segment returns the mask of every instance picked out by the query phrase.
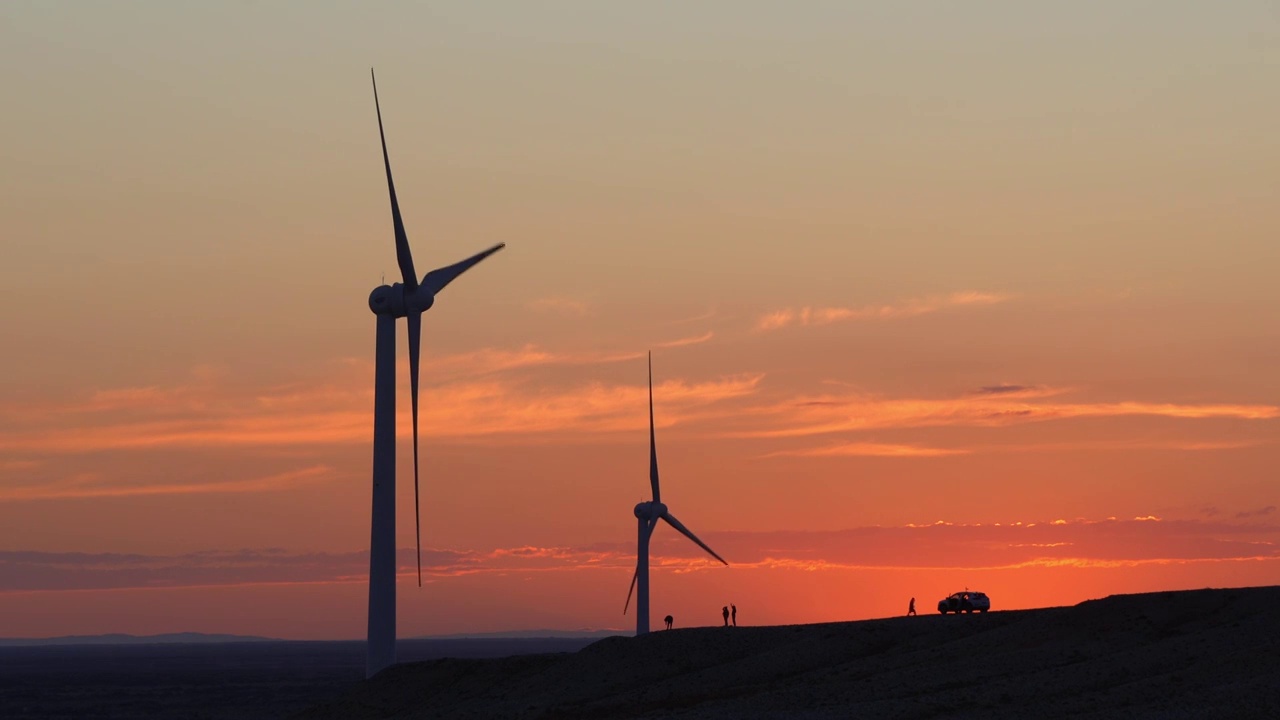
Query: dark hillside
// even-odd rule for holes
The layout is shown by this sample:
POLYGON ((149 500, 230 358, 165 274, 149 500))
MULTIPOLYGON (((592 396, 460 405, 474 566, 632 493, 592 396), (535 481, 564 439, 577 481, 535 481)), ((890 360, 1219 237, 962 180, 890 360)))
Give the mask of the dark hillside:
POLYGON ((934 615, 821 625, 688 629, 601 640, 576 653, 479 660, 446 659, 396 666, 337 700, 304 713, 303 718, 627 718, 650 717, 754 718, 937 717, 1280 717, 1280 586, 1114 596, 1069 607, 955 616, 934 615))

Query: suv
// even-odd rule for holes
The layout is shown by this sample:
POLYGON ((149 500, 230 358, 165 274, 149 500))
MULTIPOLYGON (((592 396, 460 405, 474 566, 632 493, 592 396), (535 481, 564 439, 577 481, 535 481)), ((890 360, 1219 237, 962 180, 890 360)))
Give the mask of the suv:
POLYGON ((976 611, 984 614, 990 607, 989 598, 982 592, 967 590, 955 593, 938 602, 938 609, 940 613, 945 614, 952 612, 958 614, 962 612, 969 613, 976 611))

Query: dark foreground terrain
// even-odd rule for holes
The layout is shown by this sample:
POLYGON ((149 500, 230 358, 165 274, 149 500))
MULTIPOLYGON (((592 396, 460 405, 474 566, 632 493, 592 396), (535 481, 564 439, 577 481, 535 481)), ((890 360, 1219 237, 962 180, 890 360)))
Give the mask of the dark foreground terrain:
POLYGON ((531 655, 483 660, 445 659, 397 666, 304 713, 300 718, 844 718, 1027 717, 1158 718, 1280 718, 1280 586, 1114 596, 1069 607, 955 616, 938 615, 819 625, 748 628, 699 628, 655 633, 639 638, 609 637, 573 654, 531 655))
MULTIPOLYGON (((136 718, 246 720, 283 718, 363 684, 365 642, 255 642, 182 644, 74 645, 0 648, 0 720, 77 718, 117 719, 136 718)), ((397 655, 406 662, 445 657, 466 658, 510 656, 517 653, 574 652, 595 640, 578 638, 539 638, 535 639, 433 640, 401 640, 397 655)))

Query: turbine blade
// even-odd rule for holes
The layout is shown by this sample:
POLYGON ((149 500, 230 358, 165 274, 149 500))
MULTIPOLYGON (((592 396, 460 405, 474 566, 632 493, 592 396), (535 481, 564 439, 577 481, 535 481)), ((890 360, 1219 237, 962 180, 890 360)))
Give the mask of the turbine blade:
POLYGON ((484 259, 505 247, 505 243, 500 243, 460 262, 431 271, 423 278, 422 286, 434 296, 461 274, 484 259))
POLYGON ((650 435, 650 476, 652 493, 654 502, 660 502, 659 478, 656 453, 656 443, 654 427, 652 383, 652 364, 650 351, 648 356, 649 372, 649 413, 650 435))
POLYGON ((682 524, 672 515, 668 512, 664 512, 660 517, 677 530, 701 547, 708 553, 727 566, 728 563, 697 537, 682 524))
POLYGON ((376 78, 371 67, 371 78, 373 85, 384 163, 390 198, 394 226, 397 258, 406 291, 412 292, 417 288, 418 282, 394 187, 385 138, 376 87, 376 78))
POLYGON ((624 610, 623 614, 626 615, 629 605, 630 600, 634 592, 638 579, 638 575, 639 567, 637 566, 632 579, 626 602, 624 605, 624 610))
POLYGON ((421 567, 421 547, 419 485, 418 402, 419 398, 419 373, 421 322, 421 312, 410 312, 407 317, 410 370, 414 483, 415 525, 417 556, 418 587, 422 586, 421 567))

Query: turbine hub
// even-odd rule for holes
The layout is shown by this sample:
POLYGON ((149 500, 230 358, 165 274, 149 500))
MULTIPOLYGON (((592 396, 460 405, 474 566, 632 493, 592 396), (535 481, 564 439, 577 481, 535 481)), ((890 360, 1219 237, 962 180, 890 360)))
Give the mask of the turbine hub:
POLYGON ((405 293, 405 305, 409 312, 423 312, 431 308, 434 303, 434 296, 424 288, 420 287, 411 294, 405 293))

